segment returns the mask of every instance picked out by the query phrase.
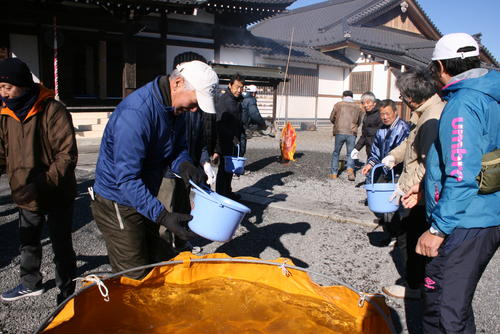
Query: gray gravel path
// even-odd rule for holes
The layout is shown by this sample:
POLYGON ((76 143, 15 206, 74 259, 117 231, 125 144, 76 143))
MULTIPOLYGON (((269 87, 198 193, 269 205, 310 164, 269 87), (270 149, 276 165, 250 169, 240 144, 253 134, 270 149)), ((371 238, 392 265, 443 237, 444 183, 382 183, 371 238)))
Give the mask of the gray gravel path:
MULTIPOLYGON (((252 212, 243 222, 232 241, 222 244, 201 239, 193 240, 194 244, 203 247, 202 253, 224 252, 232 256, 251 256, 267 259, 282 257, 290 258, 296 265, 337 278, 365 292, 379 292, 382 285, 392 284, 400 278, 397 268, 399 257, 396 249, 375 246, 382 236, 381 230, 375 230, 374 216, 363 203, 364 190, 355 186, 364 180, 359 174, 355 182, 348 182, 343 175, 337 181, 327 179, 332 143, 330 132, 324 130, 315 132, 298 132, 297 160, 288 164, 280 164, 275 157, 279 154, 277 140, 268 137, 252 138, 248 145, 248 168, 251 173, 234 180, 233 185, 245 199, 252 212)), ((98 143, 90 141, 80 145, 80 159, 78 172, 79 192, 75 213, 73 240, 78 260, 78 275, 83 276, 92 272, 106 272, 110 270, 102 237, 98 231, 90 213, 86 189, 92 182, 98 143)), ((0 303, 0 333, 32 333, 55 308, 54 272, 50 242, 45 231, 43 238, 43 270, 47 292, 41 296, 10 303, 0 303)), ((4 176, 0 180, 0 292, 17 284, 19 269, 17 212, 10 200, 10 192, 4 176)), ((500 334, 499 300, 500 254, 496 253, 479 284, 474 301, 477 329, 477 333, 500 334)), ((387 299, 398 332, 415 334, 420 333, 419 322, 418 302, 387 299)), ((313 277, 320 284, 333 284, 322 277, 313 277)))

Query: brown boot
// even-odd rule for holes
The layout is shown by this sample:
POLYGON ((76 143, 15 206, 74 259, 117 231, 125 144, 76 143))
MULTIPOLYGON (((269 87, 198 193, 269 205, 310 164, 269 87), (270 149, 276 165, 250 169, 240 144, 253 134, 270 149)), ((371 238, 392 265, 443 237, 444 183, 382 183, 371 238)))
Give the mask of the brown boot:
POLYGON ((337 177, 337 174, 330 174, 327 176, 331 179, 337 179, 338 175, 337 177))
POLYGON ((355 174, 353 169, 352 168, 348 168, 347 170, 348 178, 349 181, 355 181, 355 174))

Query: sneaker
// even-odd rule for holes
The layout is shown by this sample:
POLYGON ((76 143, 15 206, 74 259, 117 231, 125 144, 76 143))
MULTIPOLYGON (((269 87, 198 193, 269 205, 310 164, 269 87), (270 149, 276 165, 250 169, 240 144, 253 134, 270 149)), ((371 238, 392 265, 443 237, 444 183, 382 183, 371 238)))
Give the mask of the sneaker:
POLYGON ((352 168, 348 168, 347 170, 348 178, 349 181, 355 181, 355 177, 354 170, 352 168))
POLYGON ((16 287, 10 290, 3 293, 2 292, 1 299, 4 301, 13 301, 24 298, 34 296, 38 296, 42 294, 43 294, 44 290, 43 288, 33 289, 31 289, 24 287, 22 283, 16 287))
POLYGON ((408 299, 420 299, 421 297, 421 290, 419 289, 413 289, 400 285, 389 285, 391 286, 386 286, 382 288, 382 291, 387 295, 395 298, 408 299))
POLYGON ((338 175, 336 174, 330 174, 329 173, 328 178, 333 179, 337 179, 338 177, 338 175))

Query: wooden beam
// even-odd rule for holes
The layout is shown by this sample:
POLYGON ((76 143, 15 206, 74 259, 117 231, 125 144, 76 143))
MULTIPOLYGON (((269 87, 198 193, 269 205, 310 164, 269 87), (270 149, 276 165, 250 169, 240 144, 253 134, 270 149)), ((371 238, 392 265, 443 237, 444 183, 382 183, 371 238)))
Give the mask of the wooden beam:
POLYGON ((136 89, 136 85, 137 81, 136 76, 136 46, 132 37, 133 32, 132 29, 132 23, 128 20, 123 38, 123 53, 124 65, 122 79, 122 97, 126 97, 136 89))

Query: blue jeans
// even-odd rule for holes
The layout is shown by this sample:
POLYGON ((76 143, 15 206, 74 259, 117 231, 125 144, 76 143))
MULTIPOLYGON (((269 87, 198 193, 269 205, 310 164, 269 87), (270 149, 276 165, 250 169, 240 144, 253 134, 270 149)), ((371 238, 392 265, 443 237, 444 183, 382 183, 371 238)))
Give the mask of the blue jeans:
POLYGON ((347 168, 351 168, 354 169, 354 162, 350 155, 355 145, 356 136, 352 135, 345 135, 339 134, 335 136, 335 140, 334 151, 332 155, 331 166, 331 174, 337 174, 339 165, 339 158, 340 152, 344 143, 346 143, 347 149, 347 168))

